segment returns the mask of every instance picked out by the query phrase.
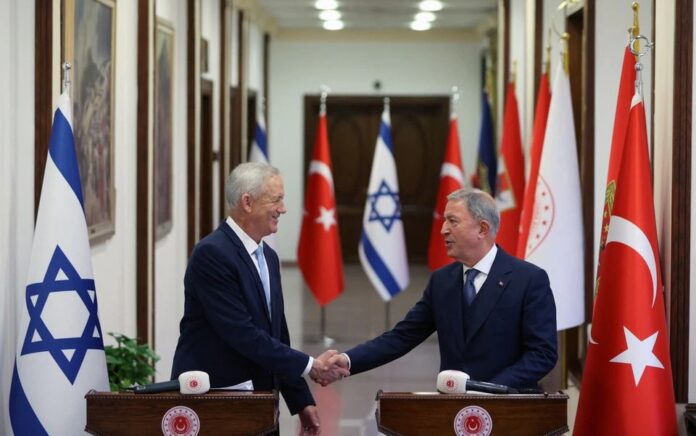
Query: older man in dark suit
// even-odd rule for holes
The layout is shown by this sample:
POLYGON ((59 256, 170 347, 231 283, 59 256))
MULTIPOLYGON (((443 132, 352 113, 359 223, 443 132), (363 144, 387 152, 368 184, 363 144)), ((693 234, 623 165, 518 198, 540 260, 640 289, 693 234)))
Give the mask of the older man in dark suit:
POLYGON ((285 212, 283 179, 277 169, 267 164, 259 163, 245 163, 236 167, 227 179, 225 195, 230 209, 228 219, 197 244, 191 255, 184 279, 185 289, 185 303, 184 314, 180 324, 180 336, 173 362, 172 379, 188 370, 200 370, 208 373, 213 387, 243 386, 257 390, 279 389, 293 415, 299 412, 303 430, 306 434, 318 434, 320 427, 314 400, 303 376, 308 375, 324 384, 349 372, 339 368, 329 368, 324 361, 336 352, 330 351, 316 359, 290 347, 289 334, 284 312, 279 260, 275 251, 263 242, 262 238, 277 231, 279 218, 285 212))
POLYGON ((495 238, 499 223, 499 216, 494 199, 482 191, 470 189, 462 189, 449 194, 441 230, 448 255, 457 261, 434 272, 421 299, 393 329, 361 345, 331 358, 329 362, 338 364, 356 374, 387 363, 402 356, 437 331, 440 351, 440 370, 458 370, 468 373, 472 379, 496 383, 518 388, 536 388, 541 378, 554 367, 557 357, 556 330, 556 309, 548 277, 545 271, 529 263, 511 256, 495 245, 495 238))

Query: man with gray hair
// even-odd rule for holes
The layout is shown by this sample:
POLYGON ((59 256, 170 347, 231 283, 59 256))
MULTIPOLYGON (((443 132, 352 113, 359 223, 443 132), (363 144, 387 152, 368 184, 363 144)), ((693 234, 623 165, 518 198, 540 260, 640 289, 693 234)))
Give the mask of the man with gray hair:
POLYGON ((390 362, 404 355, 437 330, 440 352, 440 370, 456 370, 466 372, 472 379, 505 385, 515 388, 537 388, 539 380, 554 367, 557 357, 555 304, 546 272, 538 267, 509 255, 494 243, 500 220, 494 199, 484 191, 464 188, 449 194, 444 213, 444 222, 441 230, 448 255, 457 261, 434 272, 431 277, 421 299, 394 328, 371 340, 329 359, 330 364, 336 364, 357 374, 390 362))
POLYGON ((324 384, 348 374, 347 370, 326 365, 325 361, 337 351, 331 350, 315 359, 290 347, 289 334, 284 312, 279 260, 275 251, 264 243, 262 238, 277 231, 280 216, 286 212, 282 177, 277 169, 266 163, 242 163, 232 171, 226 182, 225 193, 230 215, 217 229, 197 243, 192 252, 185 275, 185 305, 180 327, 180 335, 173 361, 172 380, 185 371, 198 370, 209 373, 211 387, 229 387, 259 390, 279 389, 293 415, 299 412, 304 434, 320 434, 319 419, 312 395, 303 377, 307 375, 324 384))

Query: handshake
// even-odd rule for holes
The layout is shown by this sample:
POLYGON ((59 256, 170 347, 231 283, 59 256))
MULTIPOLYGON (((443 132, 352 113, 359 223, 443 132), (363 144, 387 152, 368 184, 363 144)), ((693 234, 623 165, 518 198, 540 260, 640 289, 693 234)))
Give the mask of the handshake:
POLYGON ((314 359, 312 367, 309 373, 310 378, 315 382, 323 386, 326 386, 349 375, 350 375, 348 359, 345 355, 339 354, 337 350, 328 350, 323 353, 314 359))

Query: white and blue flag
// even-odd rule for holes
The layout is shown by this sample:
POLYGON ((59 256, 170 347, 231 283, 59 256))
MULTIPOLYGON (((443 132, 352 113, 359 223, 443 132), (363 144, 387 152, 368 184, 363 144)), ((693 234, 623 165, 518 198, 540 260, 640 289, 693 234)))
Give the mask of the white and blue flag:
POLYGON ((15 364, 11 383, 9 409, 12 428, 16 435, 66 435, 84 432, 86 417, 85 394, 91 389, 108 392, 109 388, 102 333, 98 317, 97 303, 80 179, 73 136, 70 100, 67 95, 62 94, 54 117, 28 271, 27 285, 18 298, 18 336, 15 364))
MULTIPOLYGON (((257 162, 270 163, 269 160, 266 129, 263 110, 259 110, 256 117, 255 130, 249 154, 248 162, 257 162)), ((270 234, 263 238, 264 242, 274 249, 278 247, 276 234, 270 234)))
POLYGON ((249 155, 249 162, 258 162, 269 163, 269 159, 267 141, 265 122, 263 111, 259 111, 256 118, 255 130, 249 155))
POLYGON ((389 105, 386 101, 382 116, 372 166, 363 218, 363 227, 359 247, 359 255, 362 266, 371 282, 384 301, 389 301, 409 285, 409 274, 396 167, 390 125, 389 105))

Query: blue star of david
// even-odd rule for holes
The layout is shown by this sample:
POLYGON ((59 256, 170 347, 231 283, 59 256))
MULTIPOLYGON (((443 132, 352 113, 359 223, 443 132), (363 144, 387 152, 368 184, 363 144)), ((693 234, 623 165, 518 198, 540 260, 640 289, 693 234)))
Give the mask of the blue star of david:
POLYGON ((367 222, 378 221, 383 225, 388 233, 396 220, 401 220, 400 201, 398 191, 392 191, 384 179, 381 183, 376 193, 368 194, 368 199, 370 203, 370 213, 367 222), (377 207, 377 204, 381 197, 385 197, 386 201, 393 201, 393 208, 391 214, 384 214, 379 211, 377 207))
POLYGON ((57 245, 47 268, 45 276, 42 282, 26 285, 26 303, 30 318, 26 335, 22 348, 21 355, 48 351, 72 385, 79 372, 88 349, 103 350, 103 342, 101 329, 98 319, 96 293, 93 301, 88 291, 95 291, 95 283, 93 279, 82 279, 60 247, 57 245), (54 338, 41 316, 44 309, 49 295, 55 292, 76 292, 87 309, 89 314, 86 324, 80 337, 54 338), (75 352, 69 358, 65 355, 64 350, 75 352), (57 278, 61 270, 65 277, 57 278))

